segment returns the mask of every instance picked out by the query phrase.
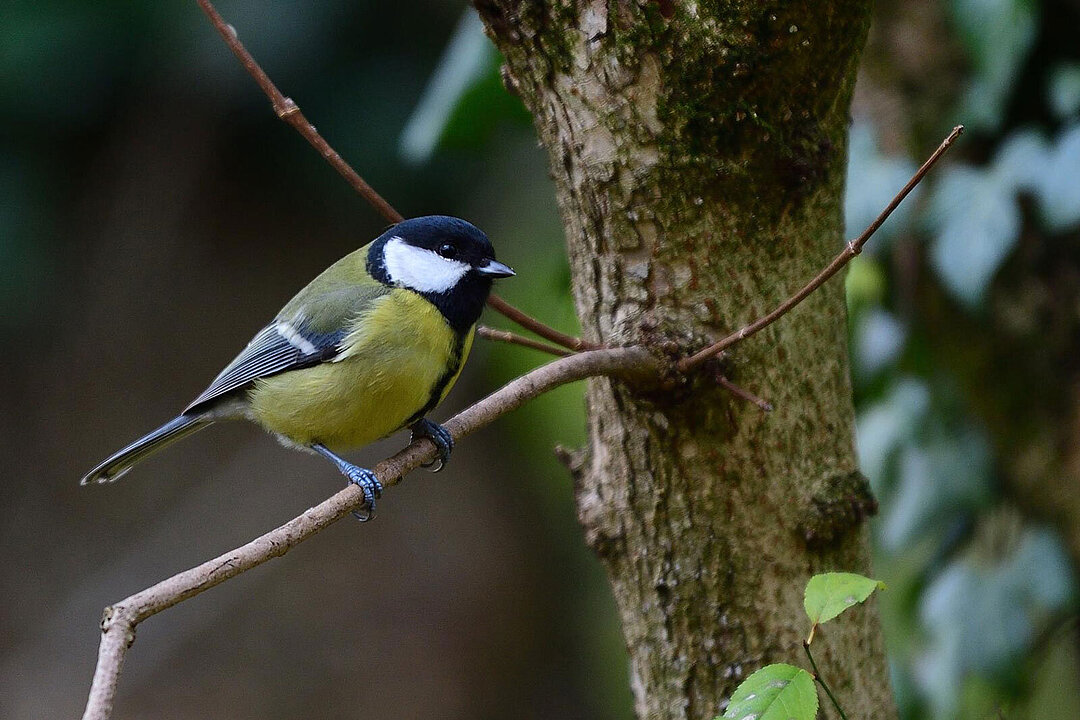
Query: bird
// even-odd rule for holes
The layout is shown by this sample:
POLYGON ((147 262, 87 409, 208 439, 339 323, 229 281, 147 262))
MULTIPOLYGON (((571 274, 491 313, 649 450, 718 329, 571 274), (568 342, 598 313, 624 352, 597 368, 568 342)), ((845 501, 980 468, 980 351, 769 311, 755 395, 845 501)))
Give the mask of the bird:
POLYGON ((496 279, 514 276, 514 269, 496 260, 491 242, 481 230, 464 220, 442 214, 401 220, 368 244, 332 264, 293 297, 180 415, 108 457, 81 478, 81 485, 114 482, 130 471, 133 466, 175 442, 221 420, 247 419, 263 427, 288 447, 312 452, 333 462, 340 473, 363 490, 364 504, 355 514, 363 521, 371 518, 383 488, 373 471, 354 465, 338 455, 409 427, 412 439, 427 437, 438 448, 438 471, 448 461, 454 445, 450 432, 425 416, 444 399, 459 376, 472 345, 476 324, 496 279))

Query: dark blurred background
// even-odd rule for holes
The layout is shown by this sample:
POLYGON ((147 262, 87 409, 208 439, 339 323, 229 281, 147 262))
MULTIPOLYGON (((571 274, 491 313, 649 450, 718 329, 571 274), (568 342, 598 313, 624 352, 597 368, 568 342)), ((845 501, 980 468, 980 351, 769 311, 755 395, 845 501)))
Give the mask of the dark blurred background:
MULTIPOLYGON (((285 450, 251 426, 220 425, 168 450, 112 487, 79 488, 76 480, 99 459, 182 409, 292 293, 324 267, 379 233, 384 224, 272 110, 192 2, 7 1, 0 9, 0 327, 8 361, 1 382, 0 446, 5 462, 0 576, 8 595, 0 611, 0 716, 69 717, 80 713, 94 666, 101 607, 246 541, 338 490, 341 479, 319 460, 285 450)), ((873 528, 894 680, 904 718, 1080 718, 1076 569, 1080 554, 1080 58, 1080 4, 1072 0, 884 0, 878 3, 853 115, 847 223, 857 233, 956 121, 970 127, 951 159, 883 229, 847 276, 862 465, 883 502, 873 528)), ((548 395, 461 445, 448 469, 437 477, 418 472, 384 498, 375 524, 340 523, 279 559, 141 625, 122 678, 117 717, 630 718, 626 658, 601 569, 585 549, 576 525, 569 480, 550 450, 584 438, 580 386, 548 395)), ((497 57, 461 1, 222 1, 219 8, 284 92, 294 98, 331 144, 407 216, 435 212, 462 215, 486 229, 520 277, 499 286, 505 297, 564 330, 575 331, 560 226, 545 163, 523 108, 500 88, 497 57)), ((529 350, 481 343, 438 419, 545 358, 529 350)), ((397 436, 356 456, 371 463, 405 441, 397 436)))

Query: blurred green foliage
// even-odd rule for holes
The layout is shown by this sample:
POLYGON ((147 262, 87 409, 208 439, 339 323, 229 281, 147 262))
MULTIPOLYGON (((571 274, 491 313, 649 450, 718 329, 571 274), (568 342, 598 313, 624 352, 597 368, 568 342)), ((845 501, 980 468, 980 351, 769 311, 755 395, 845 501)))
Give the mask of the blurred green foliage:
POLYGON ((1035 40, 1040 10, 1038 0, 949 0, 945 4, 952 16, 956 34, 964 44, 972 67, 964 94, 957 112, 972 129, 994 131, 1001 127, 1005 107, 1016 84, 1021 67, 1035 40))
POLYGON ((931 260, 935 270, 947 289, 970 309, 978 309, 984 301, 996 272, 1018 244, 1023 226, 1021 193, 1036 200, 1039 225, 1048 232, 1066 232, 1080 224, 1080 184, 1077 179, 1080 168, 1080 123, 1073 118, 1050 143, 1037 130, 1022 129, 1005 136, 993 150, 994 156, 983 168, 957 163, 945 169, 934 184, 934 193, 926 212, 927 233, 932 237, 931 260))
MULTIPOLYGON (((1080 101, 1075 72, 1075 49, 1057 42, 1053 27, 1078 20, 1076 12, 1059 4, 1016 0, 948 0, 942 4, 949 34, 957 39, 967 62, 955 105, 940 107, 941 119, 923 118, 943 128, 962 121, 969 129, 951 163, 925 180, 922 199, 909 203, 909 212, 871 242, 874 252, 853 267, 847 281, 861 463, 882 505, 876 522, 877 572, 893 590, 883 601, 895 685, 904 718, 981 718, 990 716, 1056 718, 1080 717, 1075 628, 1065 620, 1077 612, 1076 564, 1052 519, 1030 511, 1008 479, 1016 467, 1000 450, 1016 445, 1008 426, 988 425, 987 398, 1012 394, 1006 402, 1023 404, 1033 397, 1015 383, 988 385, 970 380, 1001 342, 1003 294, 1040 282, 1015 256, 1023 246, 1059 256, 1068 268, 1080 261, 1077 239, 1080 228, 1080 101), (939 340, 951 319, 962 319, 970 333, 962 355, 939 340), (922 314, 930 301, 939 312, 922 314)), ((849 234, 856 234, 892 191, 922 152, 896 150, 883 152, 874 141, 882 115, 864 111, 853 128, 846 207, 849 234)), ((1070 383, 1076 369, 1065 364, 1048 375, 1027 378, 1030 384, 1070 383)), ((1035 354, 1045 338, 1034 327, 1026 342, 1035 354)), ((1080 325, 1073 309, 1072 328, 1080 325)))

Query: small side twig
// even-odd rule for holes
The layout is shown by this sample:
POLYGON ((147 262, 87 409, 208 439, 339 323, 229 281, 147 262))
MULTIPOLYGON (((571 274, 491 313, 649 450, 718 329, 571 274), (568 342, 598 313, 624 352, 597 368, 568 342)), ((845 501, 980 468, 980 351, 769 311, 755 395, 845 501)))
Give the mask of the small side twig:
POLYGON ((717 373, 715 377, 717 383, 736 396, 756 406, 764 412, 772 412, 774 408, 772 404, 731 381, 721 373, 717 373))
POLYGON ((836 698, 822 676, 811 653, 809 641, 803 640, 803 646, 806 654, 813 669, 814 677, 815 681, 822 687, 838 712, 842 720, 848 720, 846 715, 836 698))
POLYGON ((509 304, 505 300, 492 293, 487 302, 490 307, 517 324, 552 342, 576 352, 586 350, 600 349, 600 346, 582 339, 562 333, 540 322, 509 304))
MULTIPOLYGON (((196 0, 199 6, 207 16, 226 44, 269 99, 276 115, 296 130, 373 208, 389 222, 398 223, 404 219, 403 215, 362 178, 329 144, 306 118, 296 103, 281 92, 239 39, 236 29, 225 21, 209 0, 196 0)), ((575 351, 599 348, 591 343, 561 333, 507 303, 496 295, 489 296, 488 305, 514 322, 548 340, 575 351)))
POLYGON ((810 282, 771 312, 710 346, 679 362, 677 368, 683 372, 692 370, 710 358, 771 324, 797 305, 838 272, 854 257, 859 254, 866 243, 897 207, 918 184, 926 174, 962 133, 964 126, 957 125, 888 205, 866 229, 855 240, 849 241, 844 250, 810 282))
POLYGON ((572 351, 550 345, 507 331, 480 325, 476 329, 477 336, 489 340, 522 346, 560 357, 566 357, 575 353, 572 351))

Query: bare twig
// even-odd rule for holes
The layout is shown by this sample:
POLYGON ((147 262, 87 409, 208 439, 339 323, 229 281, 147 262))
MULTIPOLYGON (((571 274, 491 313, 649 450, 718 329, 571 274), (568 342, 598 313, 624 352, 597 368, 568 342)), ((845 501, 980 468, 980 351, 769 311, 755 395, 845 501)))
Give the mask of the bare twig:
POLYGON ((279 118, 291 126, 314 147, 335 170, 389 222, 396 223, 402 220, 403 216, 362 178, 322 137, 306 118, 293 100, 284 96, 239 40, 235 28, 226 23, 209 0, 197 0, 199 6, 210 20, 233 53, 271 101, 274 111, 279 118))
MULTIPOLYGON (((134 641, 136 627, 144 620, 229 579, 279 556, 357 508, 363 503, 363 493, 357 485, 349 486, 285 524, 238 548, 174 576, 106 608, 101 624, 102 636, 97 664, 83 720, 105 720, 111 716, 118 681, 127 650, 134 641)), ((534 398, 563 384, 598 375, 617 376, 628 380, 645 381, 656 380, 661 368, 655 357, 640 348, 622 348, 583 352, 551 362, 515 379, 499 390, 447 421, 444 425, 457 441, 534 398)), ((377 465, 374 470, 385 488, 398 484, 406 473, 435 458, 435 446, 425 437, 414 442, 400 452, 377 465)))
MULTIPOLYGON (((197 0, 198 5, 208 17, 229 48, 269 99, 277 116, 291 126, 315 148, 319 153, 353 188, 360 195, 389 222, 398 223, 404 219, 402 215, 358 174, 329 144, 306 118, 293 100, 284 96, 239 39, 235 28, 227 23, 209 0, 197 0)), ((514 322, 546 339, 573 350, 596 349, 595 345, 559 332, 512 306, 493 293, 489 298, 488 305, 514 322)))
POLYGON ((756 406, 764 412, 772 412, 774 408, 772 404, 733 382, 721 373, 716 373, 716 379, 717 383, 736 396, 756 406))
POLYGON ((599 349, 600 346, 582 339, 567 335, 547 326, 509 304, 498 296, 492 294, 488 300, 488 305, 515 323, 554 343, 574 351, 591 350, 599 349))
POLYGON ((712 345, 679 362, 677 366, 680 371, 686 372, 698 366, 709 358, 719 353, 771 324, 785 314, 831 278, 855 256, 861 252, 863 246, 955 141, 964 129, 962 125, 957 125, 928 159, 923 164, 904 187, 870 225, 855 240, 849 241, 844 250, 809 283, 771 312, 712 345))
POLYGON ((477 326, 476 331, 477 336, 493 341, 509 343, 533 349, 560 357, 564 357, 574 354, 573 351, 550 345, 511 332, 485 326, 477 326))

